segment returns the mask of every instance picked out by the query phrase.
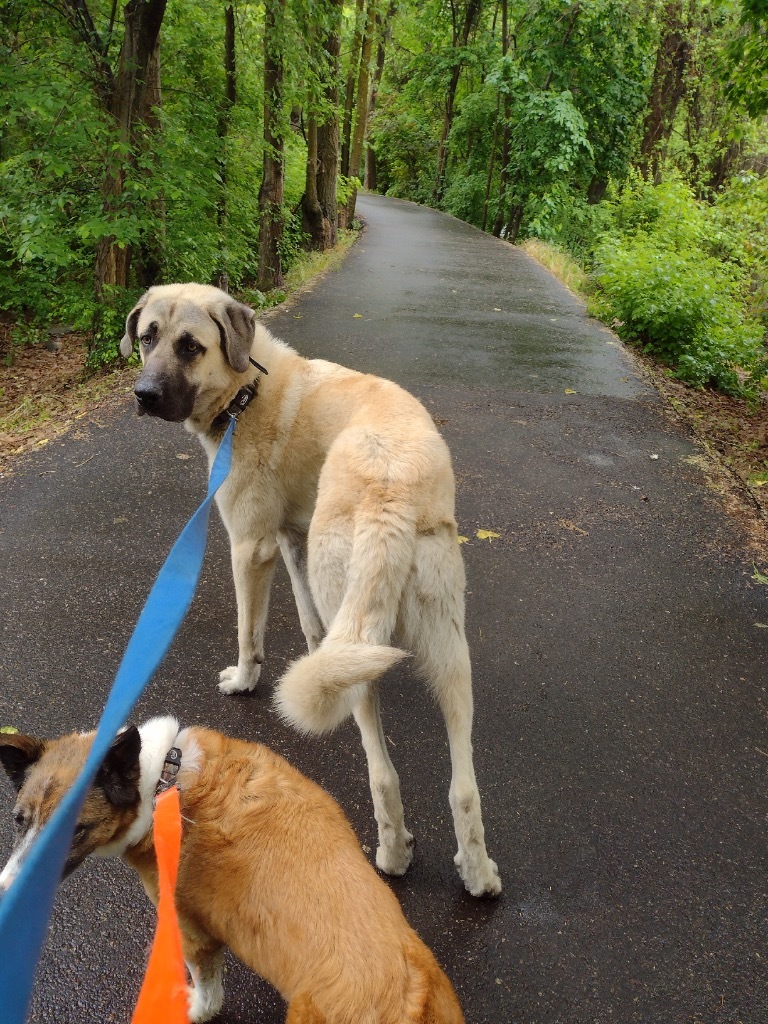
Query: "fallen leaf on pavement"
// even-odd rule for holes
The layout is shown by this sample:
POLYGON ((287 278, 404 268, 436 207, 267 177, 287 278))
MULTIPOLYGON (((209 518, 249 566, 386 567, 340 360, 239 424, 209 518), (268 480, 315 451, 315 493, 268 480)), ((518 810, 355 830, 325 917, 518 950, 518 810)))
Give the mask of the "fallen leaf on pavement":
POLYGON ((588 536, 588 531, 585 530, 577 526, 572 520, 564 519, 559 519, 558 524, 563 528, 583 536, 588 536))

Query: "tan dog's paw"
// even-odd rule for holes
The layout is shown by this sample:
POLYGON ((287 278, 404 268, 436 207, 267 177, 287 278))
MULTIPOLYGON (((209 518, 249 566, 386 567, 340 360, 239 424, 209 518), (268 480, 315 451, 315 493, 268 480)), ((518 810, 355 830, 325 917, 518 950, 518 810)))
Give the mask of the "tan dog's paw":
POLYGON ((261 664, 256 663, 250 670, 245 670, 239 666, 231 666, 220 672, 218 688, 221 693, 226 695, 251 691, 256 687, 261 674, 261 664))
POLYGON ((387 846, 383 844, 378 847, 376 854, 376 864, 379 870, 391 876, 399 877, 405 874, 411 864, 413 857, 414 842, 412 834, 406 831, 402 842, 394 842, 387 846))
POLYGON ((475 897, 496 897, 501 893, 502 887, 498 868, 495 862, 486 856, 476 859, 475 863, 470 866, 466 863, 462 853, 458 851, 453 860, 468 892, 475 897))

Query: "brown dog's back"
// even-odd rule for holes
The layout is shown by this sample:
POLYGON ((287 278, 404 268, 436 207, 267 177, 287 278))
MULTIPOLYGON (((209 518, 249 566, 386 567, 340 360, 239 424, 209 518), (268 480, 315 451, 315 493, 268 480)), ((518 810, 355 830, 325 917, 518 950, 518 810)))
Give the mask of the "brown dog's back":
POLYGON ((396 897, 368 862, 341 808, 328 794, 268 748, 231 739, 211 731, 195 728, 186 731, 202 753, 199 771, 180 775, 183 814, 193 822, 186 828, 177 891, 178 910, 206 932, 230 947, 240 959, 269 980, 289 1002, 289 1024, 462 1024, 463 1017, 452 986, 427 947, 407 923, 396 897))

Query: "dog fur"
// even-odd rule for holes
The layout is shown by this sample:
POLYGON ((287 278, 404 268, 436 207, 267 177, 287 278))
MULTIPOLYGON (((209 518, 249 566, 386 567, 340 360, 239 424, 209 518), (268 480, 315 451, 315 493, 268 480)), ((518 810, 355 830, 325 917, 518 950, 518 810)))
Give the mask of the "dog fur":
POLYGON ((213 287, 191 284, 151 287, 128 316, 121 351, 127 356, 138 341, 144 367, 135 385, 138 411, 181 423, 200 438, 211 463, 224 432, 227 408, 244 384, 256 384, 258 395, 241 415, 235 432, 232 469, 216 498, 229 535, 238 611, 239 663, 220 672, 219 687, 224 694, 252 690, 258 682, 263 661, 268 595, 279 549, 288 569, 309 654, 293 663, 277 685, 274 703, 284 719, 306 733, 325 733, 353 713, 362 734, 379 835, 376 863, 386 873, 402 875, 411 863, 413 839, 405 824, 398 778, 389 756, 379 714, 379 677, 408 652, 439 703, 447 725, 452 766, 449 796, 458 844, 455 862, 467 889, 474 895, 497 895, 501 888, 497 867, 487 854, 471 745, 473 706, 470 662, 464 627, 464 571, 454 513, 454 478, 448 449, 423 405, 394 383, 321 360, 306 360, 257 323, 253 311, 213 287))
MULTIPOLYGON (((138 872, 149 897, 157 904, 158 880, 152 828, 152 799, 168 750, 175 745, 183 752, 178 780, 184 828, 175 901, 182 931, 184 955, 190 972, 189 1013, 191 1022, 205 1022, 217 1014, 223 1003, 222 965, 225 946, 274 986, 288 1003, 287 1024, 460 1024, 464 1020, 454 990, 432 954, 404 918, 397 899, 367 861, 342 810, 329 795, 265 746, 237 740, 198 726, 180 731, 176 719, 165 717, 122 731, 115 739, 80 814, 65 872, 70 873, 90 854, 119 855, 138 872)), ((0 735, 0 758, 18 793, 14 812, 19 834, 16 847, 0 878, 0 891, 11 885, 27 849, 83 766, 94 733, 46 741, 18 734, 0 735)))

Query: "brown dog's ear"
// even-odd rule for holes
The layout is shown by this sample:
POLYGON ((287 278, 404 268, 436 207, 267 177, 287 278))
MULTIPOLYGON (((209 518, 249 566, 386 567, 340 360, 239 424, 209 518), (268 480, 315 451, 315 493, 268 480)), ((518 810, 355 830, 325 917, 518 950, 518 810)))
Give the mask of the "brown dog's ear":
POLYGON ((139 318, 148 298, 148 293, 145 293, 134 308, 128 315, 126 321, 126 332, 120 343, 119 350, 121 355, 126 359, 131 356, 137 336, 137 327, 139 318))
POLYGON ((139 791, 138 787, 140 774, 139 757, 141 746, 141 739, 138 729, 134 726, 129 726, 117 735, 97 773, 94 785, 102 789, 108 801, 116 807, 131 807, 139 801, 139 791))
POLYGON ((45 741, 33 737, 16 733, 1 733, 0 738, 0 760, 10 780, 18 792, 21 788, 26 778, 27 770, 39 760, 45 748, 45 741))
POLYGON ((226 358, 234 370, 241 373, 248 369, 250 349, 254 338, 255 313, 247 306, 232 299, 228 300, 210 314, 219 329, 222 345, 226 358))

